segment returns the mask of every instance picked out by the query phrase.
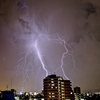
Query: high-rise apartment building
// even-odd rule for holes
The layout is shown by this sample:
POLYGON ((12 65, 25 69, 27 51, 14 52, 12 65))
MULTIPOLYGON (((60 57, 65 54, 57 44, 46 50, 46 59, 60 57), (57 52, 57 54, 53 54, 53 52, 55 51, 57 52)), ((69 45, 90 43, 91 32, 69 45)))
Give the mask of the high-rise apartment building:
POLYGON ((74 100, 74 94, 71 87, 71 83, 70 80, 64 80, 62 77, 58 76, 57 76, 54 74, 50 75, 48 75, 44 80, 44 100, 74 100))
POLYGON ((81 100, 81 91, 80 87, 76 87, 74 88, 75 100, 81 100))

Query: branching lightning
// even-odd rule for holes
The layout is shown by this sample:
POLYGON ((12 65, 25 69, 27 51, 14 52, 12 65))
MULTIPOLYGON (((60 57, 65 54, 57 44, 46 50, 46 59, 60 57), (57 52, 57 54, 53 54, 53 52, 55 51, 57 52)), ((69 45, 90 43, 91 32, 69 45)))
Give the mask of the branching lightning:
POLYGON ((65 57, 67 54, 71 56, 72 57, 73 65, 74 63, 73 67, 74 66, 73 68, 75 68, 75 63, 74 56, 71 54, 69 52, 67 48, 67 45, 70 49, 72 47, 64 40, 60 38, 58 34, 57 35, 58 39, 57 39, 60 44, 64 47, 65 51, 62 55, 61 59, 61 63, 60 67, 57 68, 55 71, 56 71, 60 68, 61 68, 62 71, 65 78, 69 80, 69 78, 67 77, 63 68, 64 62, 63 62, 65 57))
MULTIPOLYGON (((71 47, 65 40, 61 39, 59 35, 57 34, 53 37, 49 35, 42 34, 38 36, 37 37, 33 42, 31 46, 30 44, 30 48, 25 52, 20 54, 25 56, 23 56, 23 57, 19 59, 18 64, 18 70, 19 72, 19 68, 23 69, 24 72, 23 77, 23 84, 25 83, 27 79, 30 80, 30 79, 28 74, 31 70, 34 76, 35 71, 34 73, 34 66, 33 66, 36 61, 40 62, 41 64, 41 67, 40 67, 36 66, 38 70, 37 75, 38 76, 40 69, 42 67, 45 72, 46 77, 48 75, 50 71, 48 71, 48 65, 45 65, 43 58, 42 58, 43 56, 41 52, 41 48, 39 47, 40 45, 40 38, 44 40, 46 39, 45 44, 47 40, 50 42, 52 41, 52 43, 56 43, 60 45, 65 50, 62 54, 60 62, 62 63, 58 66, 57 66, 56 70, 55 70, 52 72, 51 73, 57 72, 59 68, 60 69, 61 69, 62 72, 64 77, 69 80, 69 79, 66 75, 63 67, 64 65, 64 59, 66 56, 67 55, 71 56, 73 65, 73 68, 75 68, 75 64, 74 57, 71 53, 70 54, 68 48, 72 49, 71 48, 71 47), (36 56, 34 61, 34 56, 31 55, 35 52, 36 56)), ((37 79, 36 77, 35 86, 37 81, 37 79)), ((54 54, 53 51, 52 53, 54 54)), ((36 90, 36 85, 35 87, 36 90)))
POLYGON ((38 48, 38 40, 35 41, 35 46, 37 53, 38 56, 44 70, 45 70, 46 74, 47 77, 48 73, 48 72, 46 68, 45 69, 45 64, 43 63, 42 58, 40 52, 38 48))

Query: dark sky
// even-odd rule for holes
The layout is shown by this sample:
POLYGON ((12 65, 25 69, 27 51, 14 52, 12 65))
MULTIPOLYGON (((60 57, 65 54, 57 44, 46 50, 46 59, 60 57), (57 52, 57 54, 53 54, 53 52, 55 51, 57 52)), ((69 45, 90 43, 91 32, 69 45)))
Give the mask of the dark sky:
POLYGON ((0 0, 0 90, 5 90, 8 84, 9 90, 11 87, 11 79, 12 81, 12 88, 14 88, 18 91, 41 91, 43 78, 45 77, 45 72, 42 67, 39 59, 37 55, 37 52, 34 46, 37 39, 38 41, 38 48, 41 53, 43 62, 44 62, 46 68, 49 72, 49 74, 54 72, 58 75, 62 76, 65 80, 65 78, 60 67, 62 54, 65 52, 64 43, 58 42, 58 35, 62 39, 67 43, 66 45, 68 52, 63 61, 63 68, 66 75, 73 83, 71 84, 74 86, 79 86, 82 88, 82 92, 91 91, 89 92, 96 91, 100 91, 100 0, 0 0), (58 67, 59 69, 55 71, 58 67))

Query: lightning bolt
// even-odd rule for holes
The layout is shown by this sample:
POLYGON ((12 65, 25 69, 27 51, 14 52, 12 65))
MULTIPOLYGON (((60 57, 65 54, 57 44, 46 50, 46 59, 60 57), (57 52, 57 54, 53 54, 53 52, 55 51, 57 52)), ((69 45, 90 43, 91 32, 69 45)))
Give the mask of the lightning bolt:
POLYGON ((48 73, 48 72, 46 68, 45 69, 45 64, 43 62, 40 52, 38 48, 38 40, 35 41, 35 46, 37 53, 38 56, 44 70, 45 70, 46 74, 47 77, 48 73))
MULTIPOLYGON (((42 57, 43 56, 41 52, 41 48, 38 46, 42 45, 40 43, 40 41, 41 43, 40 38, 45 40, 46 39, 50 42, 56 43, 63 47, 64 48, 64 52, 62 53, 61 60, 60 59, 61 64, 58 66, 57 66, 56 70, 55 70, 52 72, 51 73, 57 72, 60 68, 62 72, 64 77, 69 80, 69 79, 66 75, 63 67, 64 65, 64 60, 67 55, 71 56, 73 64, 73 68, 75 68, 75 62, 74 57, 71 52, 70 54, 68 48, 72 49, 70 45, 57 34, 54 35, 54 36, 42 34, 39 35, 35 38, 37 39, 33 41, 35 42, 31 44, 33 45, 28 46, 31 47, 25 52, 21 53, 21 55, 26 55, 20 59, 19 59, 17 68, 19 72, 20 69, 23 69, 23 77, 24 75, 23 80, 23 88, 26 81, 26 83, 28 82, 25 80, 28 80, 26 79, 31 80, 28 75, 28 72, 32 71, 34 77, 34 66, 31 66, 38 60, 39 60, 41 64, 41 67, 39 67, 37 74, 37 76, 38 76, 40 69, 42 67, 45 72, 45 74, 47 77, 50 71, 47 70, 47 65, 45 65, 45 64, 42 57), (32 55, 32 54, 34 51, 34 49, 37 56, 33 62, 33 58, 34 59, 32 55)), ((36 76, 35 84, 35 88, 36 90, 36 86, 37 78, 36 76)))
POLYGON ((68 52, 68 50, 66 46, 66 42, 60 38, 59 39, 62 43, 63 41, 63 45, 66 51, 66 52, 63 53, 61 59, 61 64, 60 68, 61 68, 65 78, 68 79, 69 79, 66 75, 64 70, 63 67, 64 64, 63 61, 65 57, 65 56, 68 52))
POLYGON ((57 39, 60 44, 64 47, 65 51, 62 55, 61 59, 61 63, 60 67, 58 67, 54 72, 55 72, 60 68, 61 68, 62 71, 65 78, 69 80, 69 78, 67 77, 63 68, 64 62, 63 62, 65 57, 67 54, 71 56, 72 57, 73 65, 74 63, 73 67, 74 66, 73 68, 75 68, 75 63, 74 56, 70 53, 69 52, 67 48, 67 45, 70 49, 72 47, 64 40, 60 38, 58 34, 57 35, 58 39, 57 39))

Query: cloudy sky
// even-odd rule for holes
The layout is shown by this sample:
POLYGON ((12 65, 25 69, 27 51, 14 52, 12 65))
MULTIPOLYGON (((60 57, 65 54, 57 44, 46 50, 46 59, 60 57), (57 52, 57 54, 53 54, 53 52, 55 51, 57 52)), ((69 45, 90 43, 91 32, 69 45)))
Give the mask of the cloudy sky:
POLYGON ((91 91, 89 92, 96 91, 100 91, 100 79, 99 81, 100 73, 100 0, 0 0, 0 90, 4 90, 7 89, 7 84, 9 89, 14 87, 18 91, 41 91, 43 85, 42 82, 46 74, 46 72, 43 67, 38 55, 38 51, 40 53, 44 66, 47 70, 49 74, 53 73, 55 72, 58 76, 62 76, 65 80, 64 74, 72 81, 73 88, 75 86, 81 86, 82 92, 91 91), (63 53, 67 53, 64 57, 63 62, 63 66, 61 60, 63 53), (62 68, 65 72, 63 73, 62 68), (35 44, 37 40, 37 45, 35 44), (38 49, 37 51, 36 46, 38 49))

